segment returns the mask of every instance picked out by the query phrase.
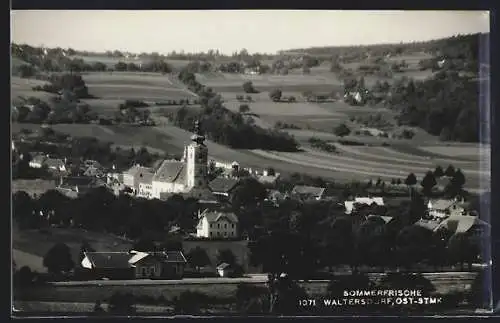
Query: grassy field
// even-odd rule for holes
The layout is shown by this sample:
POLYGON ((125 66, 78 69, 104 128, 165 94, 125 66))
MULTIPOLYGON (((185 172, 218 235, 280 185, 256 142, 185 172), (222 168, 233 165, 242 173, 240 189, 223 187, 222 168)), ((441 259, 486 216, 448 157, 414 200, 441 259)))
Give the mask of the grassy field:
POLYGON ((56 186, 56 182, 51 180, 43 180, 39 179, 29 180, 18 180, 12 180, 11 188, 13 193, 19 191, 24 191, 32 196, 36 195, 38 196, 51 189, 55 189, 56 186))
POLYGON ((104 251, 108 250, 117 251, 130 251, 132 244, 126 240, 107 234, 93 232, 81 229, 48 228, 44 231, 36 230, 18 230, 14 225, 12 233, 12 247, 16 251, 13 256, 19 269, 22 264, 30 266, 33 269, 40 267, 40 258, 43 258, 50 249, 57 243, 63 242, 70 248, 74 262, 78 265, 79 259, 79 254, 81 246, 84 241, 88 241, 95 250, 104 251))

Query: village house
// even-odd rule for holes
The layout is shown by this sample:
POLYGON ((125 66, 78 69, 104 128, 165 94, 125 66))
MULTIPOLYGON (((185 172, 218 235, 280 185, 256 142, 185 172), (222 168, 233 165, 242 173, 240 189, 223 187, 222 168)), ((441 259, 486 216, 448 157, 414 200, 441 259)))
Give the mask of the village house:
POLYGON ((381 197, 357 197, 353 200, 344 202, 345 212, 346 214, 350 214, 355 210, 355 206, 358 205, 370 205, 375 204, 379 206, 384 206, 384 199, 381 197))
POLYGON ((143 167, 140 165, 136 164, 129 169, 123 173, 123 184, 133 190, 133 192, 137 192, 139 189, 139 184, 141 180, 141 178, 146 177, 152 176, 153 172, 153 169, 148 167, 143 167))
POLYGON ((71 198, 75 198, 84 194, 90 190, 94 188, 101 187, 105 187, 106 183, 98 178, 84 177, 61 177, 59 184, 55 189, 63 194, 71 198))
POLYGON ((84 258, 81 263, 82 267, 89 270, 97 277, 105 277, 111 279, 136 279, 158 278, 182 279, 185 266, 187 262, 186 259, 181 251, 153 252, 141 252, 133 250, 129 252, 84 252, 84 258))
POLYGON ((217 177, 209 183, 209 188, 210 188, 214 195, 219 196, 225 199, 229 199, 231 193, 237 185, 239 181, 237 180, 239 179, 231 178, 217 177))
POLYGON ((293 189, 290 196, 304 200, 310 199, 319 200, 323 199, 325 191, 325 188, 310 186, 300 185, 296 185, 293 189))
POLYGON ((463 199, 438 199, 434 200, 429 200, 427 204, 427 214, 429 218, 444 218, 450 216, 460 215, 464 215, 467 209, 467 205, 463 199))
POLYGON ((51 171, 62 172, 67 172, 66 161, 67 163, 66 159, 51 158, 47 158, 44 162, 44 164, 47 168, 47 169, 51 171))
POLYGON ((214 211, 206 209, 206 210, 200 213, 199 212, 197 230, 196 236, 200 238, 236 238, 238 235, 238 218, 234 213, 226 212, 214 211))

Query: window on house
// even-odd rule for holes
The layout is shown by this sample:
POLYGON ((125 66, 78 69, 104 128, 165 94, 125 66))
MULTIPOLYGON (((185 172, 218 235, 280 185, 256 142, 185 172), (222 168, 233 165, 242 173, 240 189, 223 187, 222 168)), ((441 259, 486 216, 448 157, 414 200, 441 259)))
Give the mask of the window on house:
POLYGON ((227 228, 227 224, 224 224, 224 228, 227 228))
POLYGON ((224 232, 224 236, 227 236, 227 232, 224 232))
POLYGON ((213 226, 213 224, 210 224, 210 228, 214 227, 213 226))
POLYGON ((213 232, 210 232, 210 236, 213 236, 213 232))
POLYGON ((147 276, 147 268, 143 267, 142 266, 141 271, 142 276, 147 276))
POLYGON ((220 224, 217 224, 217 228, 220 228, 220 224))
POLYGON ((220 236, 220 232, 217 232, 217 236, 220 236))
POLYGON ((236 227, 235 226, 235 224, 232 224, 232 228, 236 227))

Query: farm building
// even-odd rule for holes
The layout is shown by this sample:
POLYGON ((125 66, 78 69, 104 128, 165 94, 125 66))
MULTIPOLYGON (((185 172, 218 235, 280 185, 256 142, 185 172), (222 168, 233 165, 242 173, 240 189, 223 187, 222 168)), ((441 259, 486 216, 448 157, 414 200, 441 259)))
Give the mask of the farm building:
POLYGON ((187 261, 181 251, 155 252, 140 252, 131 250, 130 252, 84 252, 85 256, 81 263, 82 267, 91 271, 92 274, 98 277, 104 277, 112 279, 169 278, 182 278, 187 261))
POLYGON ((237 237, 238 231, 238 219, 234 213, 227 212, 213 211, 207 209, 199 214, 198 218, 199 220, 197 227, 197 237, 204 238, 233 238, 237 237))

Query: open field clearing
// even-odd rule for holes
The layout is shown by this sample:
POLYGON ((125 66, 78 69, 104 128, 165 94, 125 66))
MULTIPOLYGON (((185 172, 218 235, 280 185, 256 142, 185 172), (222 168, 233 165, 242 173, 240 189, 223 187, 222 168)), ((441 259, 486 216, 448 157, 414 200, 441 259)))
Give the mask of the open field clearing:
POLYGON ((284 92, 297 92, 302 93, 303 91, 324 92, 328 93, 334 90, 341 90, 342 86, 341 82, 332 77, 328 77, 319 75, 250 75, 241 74, 221 73, 216 74, 214 73, 209 74, 197 74, 197 79, 200 83, 212 88, 217 92, 240 92, 242 89, 242 84, 247 81, 251 81, 256 89, 262 92, 269 91, 276 88, 280 88, 284 92))
POLYGON ((28 180, 18 179, 12 181, 11 186, 12 193, 19 191, 24 191, 31 196, 35 196, 34 195, 38 196, 51 189, 56 189, 56 182, 52 180, 46 180, 38 179, 28 180))
MULTIPOLYGON (((301 166, 305 169, 317 168, 327 171, 336 172, 332 177, 338 180, 362 180, 375 179, 379 177, 384 180, 389 181, 394 178, 400 178, 404 180, 411 170, 417 177, 420 181, 427 170, 434 169, 434 167, 420 171, 413 169, 418 169, 418 167, 411 168, 408 166, 403 167, 389 163, 375 163, 365 159, 357 160, 353 158, 349 161, 336 159, 334 154, 328 158, 320 158, 316 155, 305 152, 299 153, 269 152, 260 150, 252 150, 253 153, 267 159, 272 159, 293 164, 297 166, 301 166)), ((472 191, 477 191, 481 182, 489 181, 489 176, 479 176, 469 172, 471 170, 462 169, 466 175, 467 181, 465 186, 472 191)))
MULTIPOLYGON (((274 115, 286 117, 287 116, 306 116, 311 115, 316 116, 336 116, 335 112, 330 112, 317 105, 305 102, 288 103, 282 102, 270 102, 260 102, 248 103, 251 112, 261 115, 274 115)), ((232 101, 228 102, 225 102, 225 107, 233 111, 238 111, 239 105, 244 104, 237 101, 232 101)))
POLYGON ((156 73, 141 73, 119 72, 111 73, 86 73, 83 77, 89 88, 91 94, 103 99, 115 99, 119 100, 134 99, 149 101, 162 101, 170 99, 176 100, 197 97, 192 92, 188 90, 181 84, 177 82, 172 82, 172 77, 156 73))
POLYGON ((168 75, 163 75, 159 73, 133 72, 88 72, 86 73, 82 73, 82 76, 87 84, 99 85, 100 84, 119 84, 143 86, 160 86, 167 87, 172 85, 168 75))
POLYGON ((89 85, 89 93, 99 98, 119 100, 128 100, 126 99, 134 100, 153 101, 176 100, 188 98, 194 98, 191 94, 181 89, 167 88, 144 86, 113 85, 106 85, 89 85))
MULTIPOLYGON (((79 229, 48 228, 43 231, 37 230, 19 230, 14 227, 12 233, 12 248, 21 252, 21 260, 35 261, 38 258, 29 258, 26 254, 37 257, 43 258, 50 249, 57 243, 65 243, 70 248, 73 260, 77 264, 79 260, 79 254, 81 246, 84 241, 88 241, 91 246, 96 250, 129 251, 132 245, 129 241, 114 236, 109 234, 100 233, 79 229)), ((19 266, 18 260, 14 259, 19 266)))
POLYGON ((419 149, 433 153, 442 155, 446 155, 452 157, 464 157, 473 159, 474 158, 478 158, 479 155, 488 156, 490 155, 490 149, 482 147, 462 147, 440 146, 423 146, 418 148, 419 149))
POLYGON ((35 271, 39 273, 43 273, 47 272, 47 268, 43 266, 43 257, 29 253, 21 251, 17 249, 12 249, 12 255, 13 259, 16 264, 17 269, 27 266, 33 271, 35 271))
MULTIPOLYGON (((436 159, 451 161, 459 161, 457 162, 465 161, 473 159, 479 161, 486 161, 490 159, 490 153, 487 153, 488 149, 483 149, 484 154, 479 153, 474 155, 464 156, 459 156, 451 157, 448 155, 431 152, 420 148, 423 146, 402 145, 398 145, 398 146, 391 147, 396 151, 409 157, 415 155, 425 157, 425 158, 436 159)), ((460 146, 453 146, 461 150, 462 147, 466 149, 470 149, 468 145, 460 146)), ((436 143, 428 145, 432 146, 436 145, 436 143)), ((446 145, 441 147, 447 147, 446 145)))
MULTIPOLYGON (((61 132, 74 137, 94 137, 102 141, 110 142, 116 145, 130 147, 144 147, 155 151, 159 150, 168 151, 172 150, 171 142, 171 138, 160 131, 156 130, 158 127, 142 127, 127 125, 122 125, 104 126, 92 124, 57 124, 50 127, 56 131, 61 132)), ((33 131, 40 129, 40 125, 32 124, 25 124, 13 123, 11 127, 12 134, 18 132, 22 129, 29 129, 33 131)))

